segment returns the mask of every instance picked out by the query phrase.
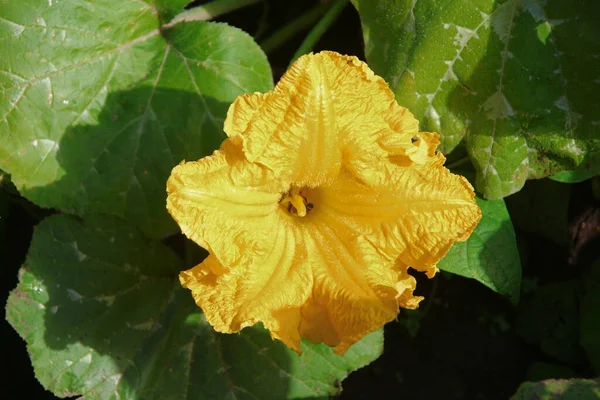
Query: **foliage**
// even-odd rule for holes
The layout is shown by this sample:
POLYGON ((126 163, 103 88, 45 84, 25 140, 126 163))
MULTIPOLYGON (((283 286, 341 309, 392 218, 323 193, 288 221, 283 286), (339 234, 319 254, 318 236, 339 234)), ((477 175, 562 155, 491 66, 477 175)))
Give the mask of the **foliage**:
POLYGON ((599 161, 600 140, 596 132, 598 128, 597 111, 600 101, 597 91, 600 83, 594 73, 600 66, 598 36, 600 32, 594 18, 600 8, 597 2, 581 1, 568 5, 560 0, 537 1, 533 0, 459 0, 440 2, 436 0, 414 1, 383 1, 353 0, 361 15, 365 37, 367 58, 374 69, 391 83, 399 101, 413 111, 425 129, 442 133, 442 151, 449 152, 464 140, 477 172, 477 188, 487 198, 498 199, 520 190, 527 179, 542 178, 564 169, 587 168, 599 161))
MULTIPOLYGON (((9 221, 16 207, 38 221, 18 281, 7 302, 6 319, 25 341, 38 381, 57 396, 83 395, 86 399, 285 399, 315 399, 338 395, 347 374, 376 360, 383 352, 383 330, 371 333, 340 358, 326 346, 302 343, 303 355, 298 356, 259 327, 247 328, 235 336, 215 333, 176 276, 202 259, 181 235, 165 208, 165 183, 172 168, 183 160, 196 160, 213 152, 225 137, 222 127, 229 105, 239 94, 270 91, 278 71, 253 36, 224 22, 206 22, 223 12, 258 2, 249 0, 214 0, 218 7, 184 9, 187 0, 7 0, 0 4, 0 257, 5 261, 11 251, 9 221)), ((600 11, 600 3, 523 0, 351 0, 361 22, 367 64, 390 84, 400 105, 409 108, 421 122, 421 130, 439 132, 448 168, 474 182, 483 218, 468 241, 454 245, 438 268, 479 282, 514 306, 516 333, 541 355, 531 367, 526 381, 512 399, 599 398, 598 379, 542 380, 546 378, 589 378, 600 373, 600 254, 592 254, 590 263, 580 253, 593 238, 600 219, 597 202, 572 225, 578 187, 597 186, 600 167, 599 109, 600 27, 594 18, 600 11), (560 248, 578 252, 574 264, 547 271, 545 254, 530 254, 527 240, 547 239, 560 248)), ((344 7, 340 0, 313 8, 309 17, 297 16, 303 25, 325 15, 300 47, 309 50, 344 7)), ((415 336, 435 299, 436 282, 422 309, 408 318, 415 336)), ((270 37, 268 47, 279 48, 278 37, 270 37)))

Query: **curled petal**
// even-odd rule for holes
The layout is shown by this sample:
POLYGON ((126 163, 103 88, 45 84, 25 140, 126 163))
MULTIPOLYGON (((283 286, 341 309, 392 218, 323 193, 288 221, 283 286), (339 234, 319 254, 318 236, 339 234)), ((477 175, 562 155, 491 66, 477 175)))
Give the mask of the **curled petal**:
POLYGON ((375 171, 371 169, 369 175, 364 174, 357 179, 350 173, 342 174, 334 184, 320 190, 319 204, 328 213, 336 216, 337 220, 354 230, 363 233, 379 249, 392 257, 397 257, 403 263, 421 271, 427 272, 430 277, 436 272, 435 266, 455 242, 466 240, 473 230, 481 217, 481 212, 474 200, 474 193, 472 187, 464 177, 452 174, 439 163, 438 156, 433 156, 423 165, 414 163, 410 168, 394 165, 375 171))
POLYGON ((407 272, 410 267, 434 276, 437 263, 456 241, 466 240, 481 217, 470 183, 444 169, 444 156, 435 151, 440 139, 436 133, 418 132, 418 122, 408 110, 398 105, 386 83, 358 59, 328 52, 301 57, 284 76, 271 93, 242 95, 230 106, 224 128, 228 138, 212 156, 174 168, 168 183, 167 207, 186 235, 209 250, 210 255, 202 264, 180 274, 181 285, 190 289, 209 322, 220 332, 234 332, 260 321, 276 337, 300 353, 300 337, 335 347, 335 353, 343 354, 350 345, 397 316, 399 307, 416 308, 422 298, 413 294, 417 281, 407 272))
POLYGON ((229 109, 224 129, 229 136, 242 135, 244 139, 244 152, 249 161, 267 166, 279 176, 285 177, 298 186, 315 187, 329 182, 336 177, 343 159, 355 152, 359 153, 369 146, 375 146, 384 133, 402 133, 407 148, 413 148, 410 140, 418 131, 418 122, 407 109, 399 106, 394 99, 394 95, 383 79, 375 75, 366 64, 354 57, 344 56, 329 51, 301 57, 282 78, 274 90, 266 94, 255 94, 239 96, 229 109))
POLYGON ((167 209, 178 223, 185 235, 210 251, 228 268, 241 264, 247 264, 255 257, 267 251, 273 239, 271 231, 263 228, 276 223, 278 204, 281 193, 286 186, 277 179, 266 169, 248 162, 242 154, 239 139, 237 144, 234 139, 227 139, 218 151, 212 155, 195 162, 182 163, 174 168, 167 183, 167 209))
POLYGON ((180 274, 180 280, 183 286, 191 290, 196 303, 202 308, 208 322, 219 332, 228 333, 237 332, 243 328, 261 322, 271 333, 272 337, 282 340, 287 346, 300 353, 300 309, 310 295, 312 286, 312 277, 306 263, 306 254, 302 238, 298 237, 297 230, 283 224, 270 228, 275 230, 269 251, 249 263, 234 269, 224 268, 214 255, 210 255, 202 264, 180 274))
POLYGON ((328 66, 323 57, 302 57, 295 63, 276 86, 275 90, 265 95, 256 94, 239 97, 230 107, 225 124, 225 131, 229 136, 242 135, 244 140, 243 149, 248 160, 266 166, 274 172, 299 186, 315 186, 335 178, 341 163, 341 142, 333 108, 333 88, 335 84, 327 70, 328 66))
POLYGON ((323 214, 306 227, 308 257, 314 279, 312 294, 301 310, 302 316, 300 327, 301 335, 316 343, 322 342, 335 348, 336 353, 343 354, 347 348, 368 333, 377 329, 397 316, 399 305, 415 308, 420 299, 412 296, 415 285, 414 278, 406 273, 406 269, 396 268, 394 261, 377 251, 371 243, 347 227, 337 222, 334 217, 323 214))

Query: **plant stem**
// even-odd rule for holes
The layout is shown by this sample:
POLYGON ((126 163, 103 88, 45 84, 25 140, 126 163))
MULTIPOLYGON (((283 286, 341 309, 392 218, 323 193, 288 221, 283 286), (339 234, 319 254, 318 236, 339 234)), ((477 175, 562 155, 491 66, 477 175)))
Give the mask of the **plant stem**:
POLYGON ((167 24, 163 26, 164 29, 169 28, 181 22, 198 21, 206 21, 227 13, 256 3, 263 0, 214 0, 212 2, 186 10, 179 14, 171 21, 167 24))
POLYGON ((323 17, 308 34, 290 61, 290 65, 294 62, 301 56, 310 52, 318 41, 343 10, 347 4, 349 0, 335 0, 335 1, 323 17))
POLYGON ((447 168, 451 170, 468 162, 470 162, 470 158, 467 156, 464 157, 452 163, 445 166, 447 168))
POLYGON ((289 24, 277 31, 260 43, 263 50, 267 53, 273 52, 283 45, 287 41, 301 31, 311 26, 322 17, 330 6, 328 3, 321 3, 301 15, 289 24))

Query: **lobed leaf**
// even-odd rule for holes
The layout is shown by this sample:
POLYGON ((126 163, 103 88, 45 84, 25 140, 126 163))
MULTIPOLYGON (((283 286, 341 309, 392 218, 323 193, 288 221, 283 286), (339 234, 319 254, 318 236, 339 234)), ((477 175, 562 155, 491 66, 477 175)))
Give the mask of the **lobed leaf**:
POLYGON ((509 215, 503 200, 485 200, 477 198, 477 203, 482 211, 482 218, 475 230, 466 242, 461 242, 454 244, 448 253, 437 266, 442 270, 475 279, 496 292, 503 295, 507 296, 512 303, 518 303, 521 283, 521 266, 514 229, 509 215))
POLYGON ((77 214, 105 213, 133 220, 151 237, 161 237, 177 229, 165 209, 165 182, 172 168, 184 159, 197 159, 211 153, 223 139, 222 125, 229 104, 241 93, 268 90, 272 87, 271 72, 265 55, 249 35, 224 23, 188 22, 170 26, 161 24, 182 2, 160 1, 156 7, 151 1, 85 0, 11 0, 0 6, 0 92, 0 168, 12 174, 13 181, 24 196, 41 206, 52 207, 77 214))
POLYGON ((600 398, 600 379, 583 379, 557 380, 551 379, 538 382, 526 382, 521 385, 511 400, 594 400, 600 398))
POLYGON ((564 183, 576 183, 584 181, 593 177, 599 174, 600 169, 596 168, 591 170, 567 170, 559 172, 550 176, 552 180, 564 183))
POLYGON ((400 104, 409 108, 421 122, 422 129, 441 133, 441 151, 449 152, 463 139, 477 171, 476 188, 488 199, 498 199, 520 190, 527 179, 543 177, 562 170, 595 168, 600 162, 600 121, 597 115, 600 104, 598 71, 600 67, 600 28, 595 18, 600 10, 600 3, 592 1, 566 3, 560 0, 456 0, 450 1, 428 0, 386 0, 375 2, 367 0, 352 0, 361 17, 365 39, 367 60, 372 68, 389 82, 400 104))
POLYGON ((206 321, 187 290, 182 289, 178 281, 179 260, 172 252, 155 241, 147 239, 134 226, 113 218, 90 216, 81 221, 66 215, 53 215, 36 226, 28 257, 20 272, 20 283, 10 295, 7 307, 7 320, 26 341, 36 376, 45 388, 62 397, 80 394, 87 399, 262 399, 324 398, 339 392, 339 383, 348 373, 369 363, 382 354, 382 330, 368 335, 341 357, 333 354, 328 346, 303 343, 304 354, 300 357, 280 342, 271 339, 267 331, 259 327, 247 328, 239 335, 223 335, 216 333, 206 321))

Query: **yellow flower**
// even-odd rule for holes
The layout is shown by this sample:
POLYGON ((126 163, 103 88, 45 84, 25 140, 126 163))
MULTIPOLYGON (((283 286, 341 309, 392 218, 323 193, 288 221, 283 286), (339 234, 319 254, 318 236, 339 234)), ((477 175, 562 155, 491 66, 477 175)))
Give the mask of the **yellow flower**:
POLYGON ((326 52, 300 57, 271 92, 239 96, 230 107, 224 126, 228 138, 212 156, 175 166, 167 185, 167 208, 186 235, 211 253, 203 263, 179 275, 182 285, 189 289, 211 325, 219 332, 231 333, 260 322, 277 338, 300 354, 301 338, 335 347, 335 352, 342 355, 353 343, 397 316, 400 307, 416 308, 422 297, 412 295, 417 281, 408 273, 408 266, 434 276, 437 264, 454 242, 466 240, 481 217, 470 185, 463 177, 451 174, 443 165, 445 158, 434 150, 439 143, 437 134, 418 132, 418 123, 408 110, 398 105, 386 83, 357 58, 326 52))

